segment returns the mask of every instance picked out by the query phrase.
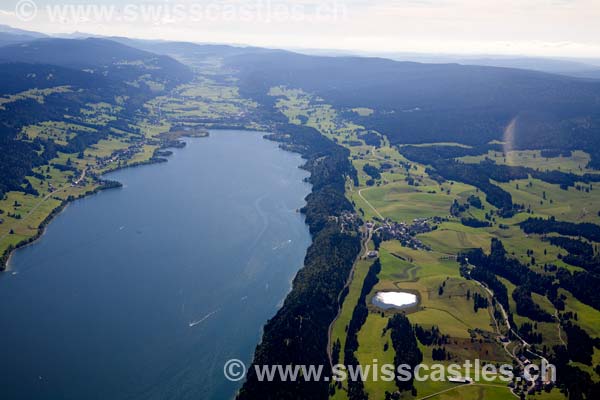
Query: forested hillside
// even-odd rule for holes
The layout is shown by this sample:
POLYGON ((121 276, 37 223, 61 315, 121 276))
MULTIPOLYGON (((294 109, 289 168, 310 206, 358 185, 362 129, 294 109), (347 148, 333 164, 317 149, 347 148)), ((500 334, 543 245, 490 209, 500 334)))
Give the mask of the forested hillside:
POLYGON ((492 140, 507 140, 510 146, 516 148, 557 148, 584 149, 593 153, 593 165, 600 165, 599 139, 600 125, 600 82, 524 70, 452 64, 424 64, 372 58, 318 57, 282 52, 274 52, 266 54, 247 54, 231 57, 227 62, 240 71, 242 93, 265 102, 274 101, 267 96, 269 88, 282 85, 291 89, 299 88, 322 97, 326 102, 343 111, 363 106, 374 110, 368 117, 349 112, 346 116, 369 129, 374 129, 388 136, 393 143, 456 142, 473 145, 484 144, 492 140), (511 136, 504 138, 508 127, 511 136))
POLYGON ((150 53, 110 41, 98 39, 75 40, 61 39, 39 39, 28 43, 0 47, 0 73, 0 152, 8 156, 0 158, 0 196, 11 190, 35 193, 24 178, 31 173, 32 168, 45 164, 60 151, 77 155, 80 151, 104 138, 114 129, 129 131, 128 123, 147 100, 193 78, 190 69, 171 58, 150 53), (68 139, 65 143, 40 136, 28 139, 20 134, 23 128, 44 121, 55 121, 72 125, 68 139), (115 105, 114 109, 121 118, 108 121, 93 121, 88 118, 93 111, 89 105, 115 105))
POLYGON ((139 80, 143 74, 145 79, 155 81, 171 87, 175 84, 191 79, 191 72, 188 68, 169 57, 151 53, 108 40, 95 38, 81 39, 53 39, 41 39, 23 44, 10 45, 0 48, 0 62, 20 62, 40 64, 48 64, 89 71, 113 79, 123 80, 132 83, 139 80))

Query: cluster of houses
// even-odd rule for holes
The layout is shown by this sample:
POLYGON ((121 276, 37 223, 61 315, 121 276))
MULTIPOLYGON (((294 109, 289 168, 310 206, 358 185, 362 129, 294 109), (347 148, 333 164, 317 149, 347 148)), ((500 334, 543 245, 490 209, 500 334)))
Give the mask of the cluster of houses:
POLYGON ((333 220, 339 224, 342 233, 346 231, 356 231, 361 223, 359 216, 355 213, 347 211, 343 211, 340 216, 329 216, 330 220, 333 220))
POLYGON ((437 229, 436 223, 442 222, 442 218, 437 217, 433 218, 418 218, 413 220, 412 223, 396 222, 389 219, 376 223, 370 222, 366 224, 368 229, 372 229, 379 224, 375 231, 383 241, 394 240, 399 240, 403 246, 416 249, 429 251, 431 249, 415 236, 415 235, 426 233, 431 231, 437 229))
POLYGON ((125 149, 119 150, 114 151, 110 156, 100 158, 99 156, 96 160, 96 164, 97 168, 102 169, 117 161, 130 159, 136 154, 142 151, 145 144, 144 140, 133 144, 129 146, 125 149))

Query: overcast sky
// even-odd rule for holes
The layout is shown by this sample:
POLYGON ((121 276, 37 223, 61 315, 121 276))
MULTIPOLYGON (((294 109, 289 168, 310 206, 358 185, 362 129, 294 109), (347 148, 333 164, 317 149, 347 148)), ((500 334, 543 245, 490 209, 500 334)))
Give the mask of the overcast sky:
POLYGON ((146 0, 68 0, 64 2, 53 0, 26 0, 2 0, 0 7, 0 23, 26 29, 55 33, 79 31, 98 34, 188 41, 248 44, 274 47, 355 50, 382 52, 408 52, 474 54, 502 54, 600 58, 600 0, 505 0, 499 1, 477 0, 285 0, 174 0, 168 1, 146 0), (57 8, 66 5, 93 5, 89 9, 57 8))

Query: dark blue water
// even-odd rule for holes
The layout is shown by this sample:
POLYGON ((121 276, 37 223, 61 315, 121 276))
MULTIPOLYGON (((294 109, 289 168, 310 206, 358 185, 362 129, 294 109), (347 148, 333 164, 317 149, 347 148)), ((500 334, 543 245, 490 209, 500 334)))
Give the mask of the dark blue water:
POLYGON ((298 212, 311 188, 303 180, 308 174, 297 167, 303 162, 299 156, 279 149, 275 143, 264 140, 259 133, 216 131, 209 138, 189 139, 187 148, 175 150, 168 163, 122 170, 107 177, 124 183, 123 189, 109 190, 73 203, 51 223, 41 240, 13 255, 10 271, 0 275, 0 399, 229 399, 240 386, 224 380, 223 363, 232 357, 250 361, 264 324, 275 312, 290 288, 290 281, 300 267, 311 239, 303 218, 298 212))

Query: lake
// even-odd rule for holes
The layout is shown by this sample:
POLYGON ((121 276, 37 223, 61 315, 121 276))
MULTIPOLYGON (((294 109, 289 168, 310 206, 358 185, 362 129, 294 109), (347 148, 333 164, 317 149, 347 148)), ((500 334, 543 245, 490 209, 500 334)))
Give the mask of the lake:
POLYGON ((291 281, 300 267, 311 240, 304 218, 298 211, 311 187, 304 180, 309 173, 298 168, 303 162, 299 155, 281 150, 276 143, 264 140, 258 132, 212 131, 209 138, 186 139, 187 147, 174 150, 167 163, 125 169, 105 176, 123 183, 123 188, 105 191, 70 204, 49 226, 44 236, 34 244, 14 253, 9 271, 0 275, 0 397, 10 399, 231 399, 241 384, 226 381, 223 375, 223 363, 233 357, 250 363, 264 323, 274 315, 291 287, 291 281))

